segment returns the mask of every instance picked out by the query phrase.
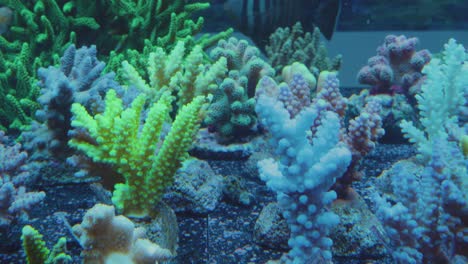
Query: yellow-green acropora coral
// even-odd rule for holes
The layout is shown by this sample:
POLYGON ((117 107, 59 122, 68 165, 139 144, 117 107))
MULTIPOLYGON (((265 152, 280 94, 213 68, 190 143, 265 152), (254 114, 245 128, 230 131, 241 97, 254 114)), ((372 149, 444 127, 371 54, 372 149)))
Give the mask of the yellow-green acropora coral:
POLYGON ((195 96, 211 94, 217 87, 217 80, 223 79, 227 73, 227 65, 226 58, 222 57, 211 63, 204 60, 202 47, 198 45, 194 46, 188 53, 184 42, 179 41, 169 54, 163 48, 159 47, 153 52, 149 53, 147 61, 147 80, 139 74, 136 68, 127 61, 123 61, 122 66, 122 71, 123 78, 130 84, 135 86, 149 96, 150 100, 157 100, 162 92, 169 91, 177 93, 177 103, 179 107, 191 101, 195 96))
POLYGON ((138 216, 147 216, 151 214, 167 187, 172 184, 175 172, 188 155, 187 150, 191 146, 193 138, 198 131, 202 110, 206 101, 205 96, 198 96, 179 110, 170 130, 161 144, 163 124, 169 120, 172 99, 169 93, 163 93, 158 101, 151 104, 141 128, 140 122, 147 96, 141 93, 133 102, 131 107, 124 109, 122 101, 116 94, 113 89, 107 93, 105 101, 106 105, 104 113, 91 116, 81 104, 74 104, 71 109, 74 116, 72 127, 86 129, 95 142, 89 142, 79 138, 72 139, 68 144, 82 151, 94 161, 110 164, 115 170, 125 178, 125 182, 116 184, 112 200, 117 209, 127 215, 138 216))

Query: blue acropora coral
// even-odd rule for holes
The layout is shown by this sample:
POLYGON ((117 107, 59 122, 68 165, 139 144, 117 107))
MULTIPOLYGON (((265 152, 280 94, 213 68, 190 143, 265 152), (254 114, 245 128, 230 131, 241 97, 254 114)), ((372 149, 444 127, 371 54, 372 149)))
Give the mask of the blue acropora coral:
POLYGON ((70 154, 67 145, 71 128, 71 114, 70 110, 73 103, 82 103, 92 113, 98 113, 104 111, 104 104, 103 99, 106 91, 112 88, 118 91, 120 95, 124 91, 114 79, 115 74, 111 73, 101 74, 106 64, 97 59, 97 51, 95 46, 85 47, 78 49, 73 45, 69 45, 60 61, 60 67, 51 66, 47 68, 39 68, 38 73, 40 80, 39 84, 41 88, 38 101, 42 107, 36 113, 36 121, 33 121, 30 128, 22 133, 25 148, 35 153, 32 156, 33 159, 45 159, 49 157, 57 158, 61 155, 62 159, 67 157, 66 153, 70 154))
POLYGON ((257 92, 257 101, 256 110, 263 125, 268 128, 272 137, 271 141, 281 158, 277 161, 269 158, 258 163, 260 176, 272 190, 277 193, 278 204, 291 230, 291 235, 288 244, 292 247, 288 255, 292 262, 303 263, 311 263, 318 258, 328 261, 332 258, 331 247, 333 243, 328 236, 332 227, 339 223, 339 217, 326 209, 337 197, 336 191, 329 191, 335 181, 345 173, 351 161, 351 153, 346 146, 340 143, 340 136, 341 122, 339 116, 325 107, 326 101, 322 100, 312 104, 308 98, 308 83, 302 74, 295 74, 295 83, 301 83, 305 89, 295 89, 299 86, 277 85, 274 80, 268 77, 261 79, 257 92), (292 94, 300 90, 307 92, 303 93, 292 94), (315 128, 314 133, 310 133, 311 126, 315 128))
POLYGON ((468 183, 467 162, 462 150, 458 145, 460 134, 465 134, 466 128, 458 123, 464 114, 460 110, 465 101, 464 96, 465 90, 468 85, 468 69, 465 63, 467 58, 465 48, 452 39, 445 45, 442 59, 435 58, 421 71, 426 74, 426 79, 421 87, 421 93, 416 96, 420 113, 420 121, 424 130, 417 128, 410 122, 405 121, 401 123, 402 130, 410 141, 416 145, 418 152, 416 159, 411 165, 419 167, 421 172, 415 173, 410 170, 410 166, 403 163, 397 163, 394 169, 397 173, 390 179, 396 202, 385 196, 375 195, 375 200, 378 207, 377 214, 384 224, 390 237, 396 245, 393 254, 395 260, 402 263, 424 263, 434 260, 441 263, 452 263, 457 254, 466 255, 466 249, 468 245, 468 229, 464 223, 468 206, 468 183))

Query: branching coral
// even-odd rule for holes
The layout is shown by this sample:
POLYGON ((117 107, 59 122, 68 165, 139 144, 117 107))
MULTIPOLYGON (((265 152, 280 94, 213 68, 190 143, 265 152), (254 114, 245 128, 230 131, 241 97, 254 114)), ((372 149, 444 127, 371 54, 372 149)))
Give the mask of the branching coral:
POLYGON ((13 9, 15 18, 12 25, 7 33, 0 36, 0 45, 1 49, 0 56, 0 103, 0 125, 6 128, 21 128, 29 123, 34 112, 39 106, 35 101, 38 95, 39 88, 36 84, 36 72, 39 67, 45 67, 58 63, 60 53, 70 44, 76 42, 76 31, 85 28, 94 30, 99 27, 94 18, 65 13, 62 9, 62 3, 55 1, 43 1, 0 0, 0 6, 5 5, 13 9))
POLYGON ((251 98, 255 95, 255 89, 258 82, 263 76, 273 76, 275 73, 271 66, 261 58, 260 51, 255 47, 251 45, 245 40, 240 40, 232 37, 227 40, 220 40, 217 45, 210 53, 211 58, 216 61, 223 57, 227 59, 227 67, 229 71, 238 71, 241 76, 247 77, 248 82, 247 87, 245 87, 248 97, 251 98))
POLYGON ((88 140, 84 137, 75 137, 68 144, 82 151, 96 162, 102 162, 110 165, 125 178, 125 183, 116 184, 112 200, 118 209, 126 214, 137 216, 145 216, 150 215, 167 187, 172 184, 175 173, 187 156, 186 152, 191 145, 194 135, 198 130, 201 117, 200 113, 205 102, 205 98, 201 96, 197 97, 190 103, 180 109, 169 133, 165 136, 163 142, 161 132, 164 122, 168 120, 172 100, 167 93, 163 94, 159 100, 151 105, 144 120, 144 124, 140 128, 140 122, 144 105, 147 97, 143 94, 139 95, 132 103, 131 107, 124 110, 122 100, 117 97, 114 89, 107 92, 105 112, 92 117, 81 104, 74 104, 72 110, 74 117, 72 127, 84 129, 89 133, 88 140))
POLYGON ((424 67, 423 71, 427 76, 421 87, 421 93, 416 96, 420 113, 420 121, 424 130, 418 129, 412 122, 404 121, 401 124, 402 129, 408 139, 417 146, 420 156, 426 160, 430 159, 433 145, 433 141, 439 139, 448 140, 453 131, 459 127, 459 118, 460 110, 465 103, 465 99, 466 87, 468 87, 468 68, 465 64, 468 57, 463 45, 457 44, 454 39, 450 39, 448 43, 444 45, 443 58, 443 62, 439 59, 433 59, 428 65, 424 67))
POLYGON ((416 51, 416 46, 418 42, 418 38, 407 38, 403 35, 399 36, 389 35, 385 39, 384 44, 378 47, 376 56, 372 57, 368 60, 368 65, 363 67, 359 72, 357 78, 360 83, 372 85, 372 94, 384 93, 393 94, 393 93, 416 94, 419 90, 419 86, 422 75, 421 70, 431 59, 431 55, 428 50, 416 51))
POLYGON ((383 221, 395 247, 393 254, 396 261, 407 263, 425 263, 431 261, 438 263, 452 263, 457 253, 466 256, 466 248, 468 244, 468 231, 466 222, 468 209, 468 188, 467 161, 457 143, 451 135, 454 129, 458 129, 458 110, 465 102, 465 88, 468 84, 467 69, 465 65, 466 53, 464 47, 456 43, 455 39, 450 39, 443 52, 444 63, 438 59, 434 59, 422 70, 426 75, 426 79, 421 87, 421 94, 417 95, 418 104, 423 130, 414 127, 411 122, 402 122, 401 126, 405 135, 418 147, 418 159, 414 160, 415 165, 421 168, 421 173, 412 172, 402 165, 395 164, 397 173, 392 179, 392 186, 396 199, 392 205, 386 197, 375 196, 375 200, 378 206, 377 214, 383 221))
POLYGON ((179 41, 170 53, 166 53, 163 48, 159 47, 153 52, 149 53, 144 66, 147 70, 146 74, 141 76, 136 68, 125 60, 122 64, 122 76, 127 82, 129 86, 134 86, 147 95, 150 99, 154 101, 158 99, 160 94, 166 91, 170 91, 177 94, 177 103, 179 107, 189 102, 195 97, 201 95, 206 95, 216 89, 217 85, 217 80, 225 76, 227 70, 226 65, 226 59, 220 58, 211 64, 204 61, 203 52, 201 46, 196 46, 186 54, 185 42, 179 41))
POLYGON ((209 108, 205 122, 209 126, 219 135, 218 140, 222 143, 227 143, 237 139, 237 140, 248 134, 252 128, 256 123, 257 119, 254 111, 255 105, 255 98, 248 98, 244 88, 247 87, 247 78, 244 76, 239 76, 237 71, 230 71, 229 77, 225 78, 219 86, 213 93, 213 101, 209 108))
MULTIPOLYGON (((336 193, 329 190, 337 179, 342 176, 351 161, 351 154, 345 145, 340 143, 340 119, 337 114, 324 108, 325 101, 318 101, 315 105, 305 101, 301 106, 300 101, 286 100, 285 95, 299 94, 289 89, 296 86, 278 85, 269 77, 263 77, 260 82, 257 92, 257 102, 256 111, 262 124, 269 130, 276 153, 280 156, 278 160, 269 159, 258 162, 259 172, 261 177, 273 191, 277 193, 278 204, 283 211, 283 215, 291 229, 291 237, 288 243, 291 249, 288 255, 292 263, 312 263, 316 261, 331 261, 332 256, 331 251, 332 241, 328 236, 330 229, 339 222, 339 217, 326 209, 337 197, 336 193), (318 118, 323 119, 312 134, 309 127, 315 126, 315 122, 318 118), (295 105, 296 101, 298 108, 288 108, 288 105, 295 105), (297 110, 297 114, 291 116, 291 110, 297 110)), ((296 80, 303 77, 300 75, 295 75, 296 80)))
POLYGON ((203 18, 199 17, 196 21, 191 20, 192 14, 209 7, 209 3, 203 2, 196 2, 188 4, 184 0, 170 1, 166 0, 136 1, 126 0, 122 1, 108 0, 102 0, 90 2, 72 0, 68 1, 46 0, 33 1, 9 0, 0 0, 0 6, 5 5, 13 9, 15 14, 13 24, 7 33, 0 35, 0 86, 0 129, 5 130, 11 128, 21 128, 29 123, 34 112, 39 106, 35 101, 38 95, 36 72, 38 68, 53 65, 59 63, 59 55, 71 44, 96 44, 103 55, 115 50, 128 50, 132 51, 118 56, 114 54, 114 59, 120 62, 126 59, 128 55, 142 52, 145 47, 154 49, 154 43, 167 50, 175 45, 176 41, 184 41, 192 47, 197 44, 203 47, 211 45, 232 33, 231 29, 212 36, 205 35, 197 39, 193 38, 200 30, 203 24, 203 18), (96 34, 97 29, 105 34, 96 34))
POLYGON ((385 39, 383 44, 377 48, 377 55, 370 58, 367 65, 360 70, 357 76, 358 81, 363 84, 372 85, 369 90, 364 90, 358 95, 353 95, 350 99, 350 104, 351 114, 355 115, 359 110, 364 108, 365 103, 376 98, 381 101, 383 126, 387 132, 384 140, 394 143, 404 141, 398 124, 405 119, 417 122, 417 112, 414 106, 416 102, 415 96, 420 90, 421 85, 424 79, 424 75, 421 71, 424 66, 430 61, 431 55, 428 50, 423 50, 417 51, 415 46, 419 43, 417 38, 409 38, 402 36, 388 35, 385 39))
POLYGON ((363 157, 367 154, 374 148, 377 141, 384 133, 380 116, 380 104, 378 100, 370 101, 357 117, 349 122, 348 128, 346 128, 344 123, 347 105, 347 100, 341 94, 339 88, 339 81, 337 77, 337 73, 324 71, 320 75, 317 83, 316 96, 311 98, 311 90, 315 88, 316 82, 312 73, 310 73, 305 65, 298 63, 294 63, 284 68, 282 77, 286 82, 278 84, 272 80, 268 81, 265 78, 259 85, 260 89, 265 90, 262 86, 278 87, 279 93, 278 98, 283 104, 292 119, 301 112, 303 108, 313 105, 319 110, 318 115, 310 129, 312 134, 327 120, 320 114, 329 111, 336 113, 340 120, 340 130, 339 137, 341 142, 346 145, 352 154, 352 160, 347 170, 341 178, 339 178, 333 188, 338 194, 340 198, 347 198, 349 188, 352 182, 360 179, 360 175, 358 167, 363 157))
MULTIPOLYGON (((59 55, 64 47, 68 44, 76 42, 76 31, 83 27, 94 30, 99 28, 99 24, 95 20, 95 13, 88 16, 84 16, 80 14, 70 14, 64 6, 69 6, 62 1, 50 0, 29 1, 13 0, 1 0, 0 4, 8 6, 14 10, 16 18, 7 37, 12 42, 1 36, 4 50, 17 50, 21 47, 22 43, 29 43, 32 54, 40 57, 41 61, 51 63, 55 60, 56 63, 59 55)), ((49 66, 47 64, 42 66, 49 66)))
POLYGON ((115 82, 113 73, 102 74, 105 64, 97 59, 97 52, 95 46, 87 47, 83 47, 77 50, 72 44, 65 52, 61 59, 60 68, 56 67, 41 68, 38 72, 40 78, 41 94, 38 99, 43 108, 36 112, 37 121, 33 122, 30 130, 23 132, 22 136, 25 142, 25 148, 34 151, 32 158, 46 159, 50 157, 57 158, 59 153, 62 156, 67 153, 67 142, 69 138, 71 111, 70 113, 71 105, 76 102, 83 104, 90 112, 95 113, 103 111, 104 107, 102 99, 106 91, 111 88, 117 89, 120 95, 123 91, 119 84, 115 82))
POLYGON ((27 153, 20 150, 21 146, 18 144, 8 145, 8 139, 4 134, 4 132, 0 131, 0 228, 5 228, 17 217, 27 217, 26 211, 44 199, 45 196, 45 192, 27 192, 25 186, 24 186, 30 176, 29 167, 25 162, 27 158, 27 153))
POLYGON ((377 210, 376 214, 383 222, 394 247, 392 254, 396 262, 403 263, 455 263, 455 256, 459 254, 467 257, 466 248, 468 244, 468 230, 466 221, 468 201, 467 193, 468 189, 467 180, 466 160, 454 142, 449 142, 439 141, 434 141, 432 156, 428 162, 422 165, 418 163, 418 174, 406 167, 404 163, 397 164, 391 169, 397 172, 391 177, 391 186, 394 199, 389 197, 376 195, 374 199, 377 205, 377 210))
POLYGON ((327 51, 320 39, 321 35, 319 28, 315 28, 314 32, 303 32, 302 26, 299 22, 290 28, 278 28, 270 37, 269 43, 265 48, 271 64, 278 73, 282 68, 294 62, 299 62, 305 64, 313 74, 317 77, 321 71, 338 71, 341 65, 341 54, 332 59, 328 58, 327 51))
POLYGON ((67 242, 65 237, 60 238, 54 246, 52 250, 49 250, 46 246, 46 244, 42 237, 40 233, 30 225, 23 226, 21 239, 26 256, 26 260, 28 264, 65 264, 72 263, 72 258, 66 254, 66 242, 67 242))
POLYGON ((210 38, 206 36, 196 40, 191 38, 201 31, 204 20, 201 16, 192 21, 192 16, 199 11, 209 8, 210 4, 207 2, 194 2, 189 3, 183 0, 157 0, 143 1, 121 0, 99 0, 90 5, 89 3, 81 1, 72 1, 70 11, 87 16, 91 16, 96 18, 97 23, 101 26, 100 31, 109 33, 104 37, 97 37, 95 43, 102 49, 105 54, 113 50, 123 50, 132 49, 140 51, 143 50, 146 41, 167 49, 171 48, 178 41, 184 41, 203 46, 210 45, 217 41, 219 37, 224 36, 229 32, 221 33, 214 37, 210 38))
POLYGON ((227 61, 227 67, 229 72, 218 88, 213 91, 213 102, 208 110, 207 117, 205 121, 210 127, 212 131, 216 132, 218 141, 222 143, 229 143, 235 140, 241 140, 253 130, 256 123, 256 117, 254 109, 255 99, 253 98, 255 93, 255 88, 259 80, 264 76, 273 76, 274 72, 270 65, 261 58, 260 52, 256 47, 249 45, 247 41, 234 38, 227 40, 220 40, 217 46, 210 53, 211 58, 215 60, 224 59, 227 61))
POLYGON ((28 44, 24 42, 18 54, 11 56, 0 51, 0 130, 15 129, 21 129, 30 122, 34 112, 39 108, 39 104, 35 101, 39 93, 39 87, 36 82, 35 76, 35 72, 41 63, 39 58, 33 59, 31 51, 28 44))

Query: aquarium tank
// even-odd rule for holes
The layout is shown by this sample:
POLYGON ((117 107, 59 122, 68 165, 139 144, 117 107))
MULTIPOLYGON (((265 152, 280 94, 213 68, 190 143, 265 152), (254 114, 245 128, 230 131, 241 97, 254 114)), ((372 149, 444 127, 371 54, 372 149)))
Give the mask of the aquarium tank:
POLYGON ((360 264, 457 264, 468 262, 468 1, 456 0, 373 1, 369 0, 117 0, 0 0, 0 263, 54 264, 216 264, 360 264))

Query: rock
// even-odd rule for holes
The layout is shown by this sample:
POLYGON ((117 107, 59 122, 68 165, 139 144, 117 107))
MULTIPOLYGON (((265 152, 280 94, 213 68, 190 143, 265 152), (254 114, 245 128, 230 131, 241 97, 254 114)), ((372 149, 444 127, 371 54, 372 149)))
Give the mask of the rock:
POLYGON ((234 202, 241 205, 248 206, 252 204, 255 198, 254 195, 249 192, 246 187, 245 181, 242 177, 236 176, 231 175, 224 177, 224 184, 223 193, 225 197, 234 202))
POLYGON ((392 167, 387 170, 384 170, 375 180, 375 184, 376 192, 381 195, 385 195, 388 200, 396 201, 393 193, 392 180, 395 174, 400 173, 403 168, 406 174, 411 175, 415 175, 419 178, 423 171, 424 167, 414 162, 415 161, 414 157, 409 159, 401 160, 393 164, 392 167))
POLYGON ((266 247, 274 249, 287 250, 289 249, 287 242, 290 236, 290 231, 288 226, 286 222, 282 216, 279 208, 276 203, 268 203, 262 210, 255 224, 254 231, 254 240, 259 244, 266 247))
POLYGON ((274 153, 274 150, 268 147, 267 147, 263 149, 263 151, 254 152, 248 159, 245 163, 244 166, 244 170, 246 171, 245 175, 248 175, 250 178, 255 179, 260 179, 258 171, 258 165, 257 167, 258 162, 263 160, 266 159, 274 157, 272 153, 274 153))
POLYGON ((253 140, 225 145, 218 143, 214 134, 208 132, 206 128, 199 130, 196 139, 196 143, 194 144, 194 148, 189 151, 191 155, 197 157, 201 159, 220 160, 244 160, 248 158, 254 151, 253 145, 254 138, 253 140))
POLYGON ((364 200, 358 194, 354 192, 352 200, 338 200, 333 203, 332 208, 333 212, 340 216, 340 223, 331 231, 330 236, 333 241, 332 253, 334 257, 339 257, 354 258, 362 260, 377 260, 388 257, 389 253, 386 249, 386 245, 389 241, 381 224, 368 208, 364 200))
MULTIPOLYGON (((133 218, 130 220, 134 221, 137 227, 143 227, 146 232, 146 237, 151 241, 157 244, 163 248, 170 250, 173 256, 177 256, 178 240, 179 230, 176 216, 174 210, 169 207, 166 203, 160 202, 158 205, 158 213, 156 217, 149 222, 144 221, 146 220, 133 218)), ((175 260, 165 261, 166 264, 172 263, 176 263, 175 260)))
MULTIPOLYGON (((354 199, 350 201, 339 200, 334 203, 331 210, 340 216, 340 224, 331 231, 330 236, 333 241, 332 253, 334 257, 343 257, 347 259, 351 259, 370 260, 368 261, 387 259, 389 254, 386 249, 386 244, 389 242, 382 226, 378 220, 367 207, 363 199, 354 192, 354 199)), ((269 203, 262 211, 255 225, 254 232, 255 241, 259 244, 263 246, 280 250, 289 250, 287 242, 290 234, 288 225, 285 220, 281 215, 281 212, 276 203, 269 203)))
POLYGON ((176 174, 174 183, 169 192, 164 195, 164 200, 177 212, 190 212, 204 214, 212 211, 215 209, 222 197, 223 187, 223 177, 214 173, 209 164, 205 161, 195 159, 191 159, 186 161, 176 174))

